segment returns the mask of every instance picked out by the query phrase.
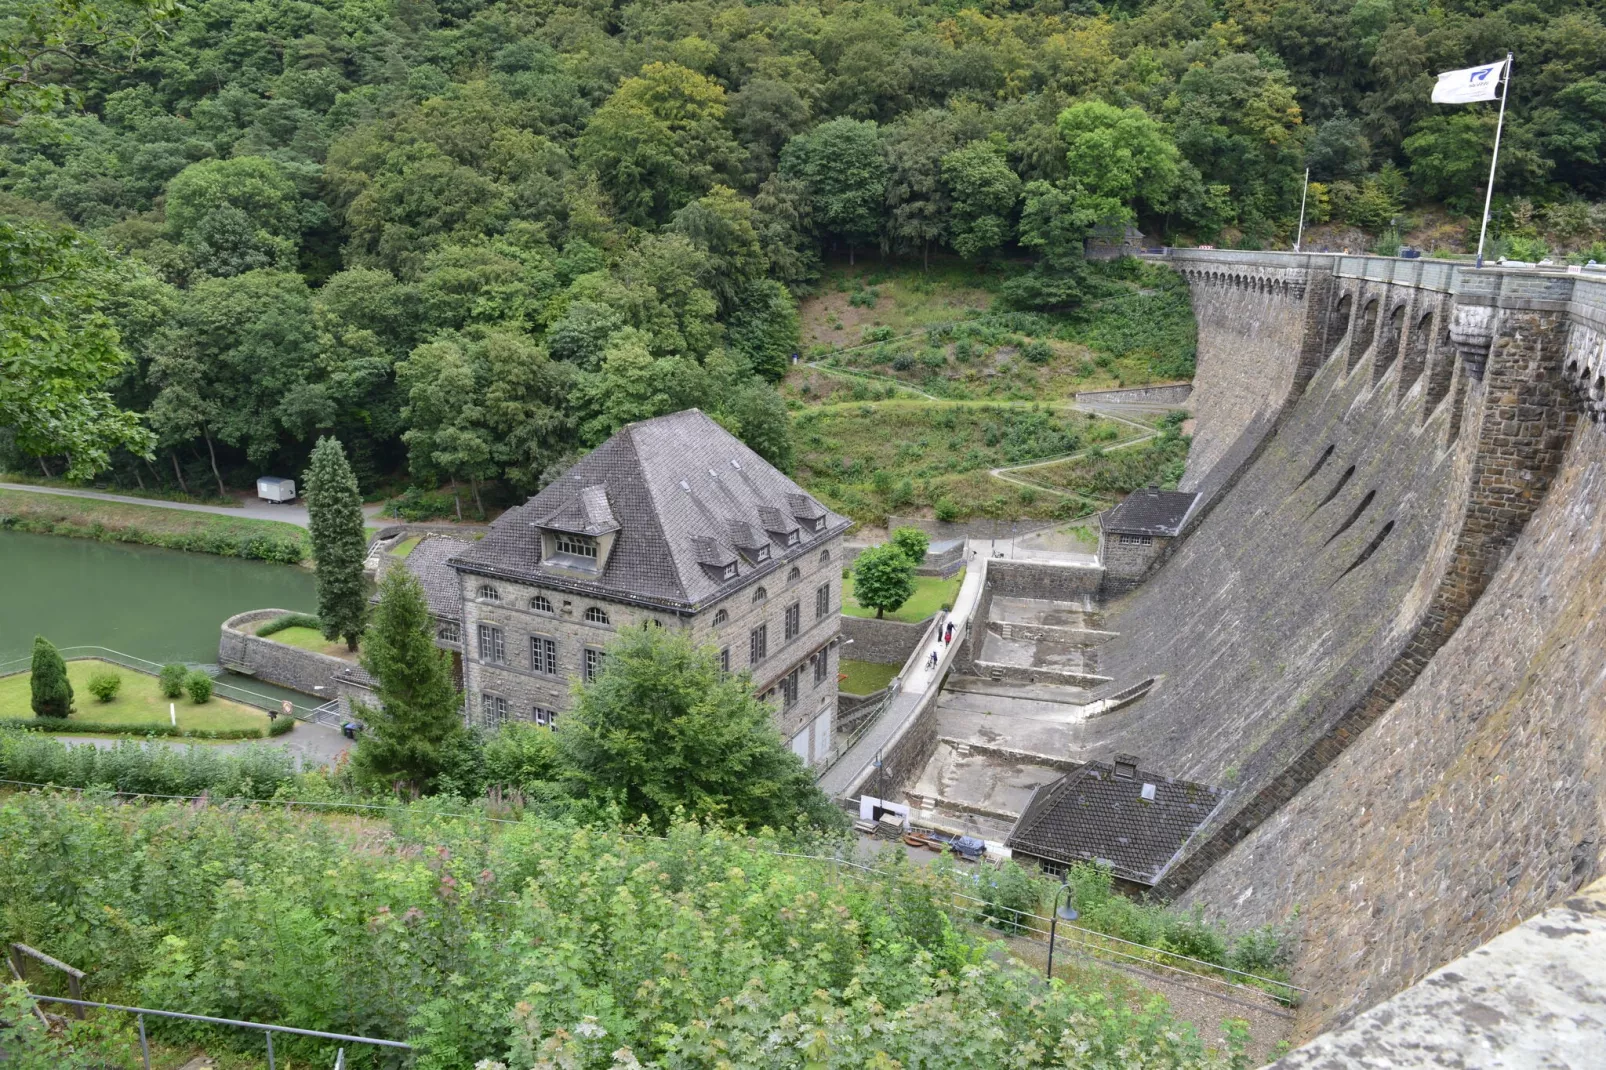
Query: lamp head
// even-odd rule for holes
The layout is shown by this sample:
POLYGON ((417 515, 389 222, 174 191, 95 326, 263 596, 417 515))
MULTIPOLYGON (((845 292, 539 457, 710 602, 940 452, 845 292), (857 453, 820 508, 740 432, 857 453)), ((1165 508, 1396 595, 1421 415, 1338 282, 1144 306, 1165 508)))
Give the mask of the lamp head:
POLYGON ((1074 921, 1079 918, 1079 912, 1072 906, 1068 902, 1055 910, 1059 920, 1074 921))

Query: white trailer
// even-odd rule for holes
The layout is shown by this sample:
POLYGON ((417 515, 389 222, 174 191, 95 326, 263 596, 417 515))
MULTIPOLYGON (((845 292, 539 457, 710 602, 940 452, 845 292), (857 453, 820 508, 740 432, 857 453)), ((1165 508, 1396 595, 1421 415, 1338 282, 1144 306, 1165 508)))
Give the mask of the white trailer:
POLYGON ((258 477, 257 484, 257 493, 260 498, 270 502, 281 503, 292 502, 296 497, 296 491, 295 482, 288 478, 268 476, 258 477))

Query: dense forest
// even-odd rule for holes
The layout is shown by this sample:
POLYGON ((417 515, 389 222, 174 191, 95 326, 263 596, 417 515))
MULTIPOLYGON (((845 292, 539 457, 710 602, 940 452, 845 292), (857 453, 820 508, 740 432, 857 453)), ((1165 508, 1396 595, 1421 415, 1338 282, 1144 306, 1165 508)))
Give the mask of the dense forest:
POLYGON ((1388 252, 1410 231, 1441 251, 1463 250, 1485 186, 1495 105, 1432 106, 1434 72, 1516 54, 1495 205, 1497 252, 1606 256, 1606 4, 1599 0, 1042 0, 802 2, 531 0, 170 0, 14 0, 0 28, 0 465, 214 493, 268 469, 297 474, 319 433, 341 436, 368 487, 392 474, 523 494, 625 422, 697 404, 771 459, 788 464, 793 421, 775 385, 799 345, 798 306, 829 260, 960 258, 1001 276, 1007 305, 1052 314, 1075 310, 1090 286, 1081 246, 1091 231, 1135 222, 1153 242, 1288 246, 1310 167, 1310 221, 1388 252))

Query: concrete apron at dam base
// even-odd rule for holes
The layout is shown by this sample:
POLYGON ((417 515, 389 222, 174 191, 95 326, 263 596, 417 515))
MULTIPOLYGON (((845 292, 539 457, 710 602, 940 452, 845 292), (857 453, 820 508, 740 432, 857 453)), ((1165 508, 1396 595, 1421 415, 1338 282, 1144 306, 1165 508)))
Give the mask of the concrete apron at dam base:
POLYGON ((912 803, 968 798, 973 822, 1005 828, 1025 797, 1066 765, 1128 751, 1167 775, 1229 789, 1228 800, 1167 867, 1158 890, 1240 931, 1271 924, 1284 932, 1295 982, 1311 992, 1297 1012, 1296 1041, 1341 1025, 1517 924, 1561 903, 1601 873, 1606 828, 1606 513, 1606 436, 1596 423, 1606 405, 1606 276, 1367 257, 1176 250, 1163 257, 1189 280, 1199 332, 1195 438, 1182 488, 1204 496, 1182 531, 1132 593, 996 590, 997 568, 938 705, 931 761, 897 779, 912 803), (1090 697, 1136 690, 1137 698, 1088 717, 1090 697), (1027 651, 1013 625, 1038 629, 1027 651))

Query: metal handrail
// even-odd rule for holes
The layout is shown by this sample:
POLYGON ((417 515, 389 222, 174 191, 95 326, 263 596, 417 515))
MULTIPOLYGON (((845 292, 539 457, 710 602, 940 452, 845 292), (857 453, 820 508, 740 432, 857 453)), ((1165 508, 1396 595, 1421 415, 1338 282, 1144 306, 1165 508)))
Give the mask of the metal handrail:
POLYGON ((144 1067, 149 1070, 151 1065, 144 1019, 148 1016, 176 1019, 262 1031, 266 1038, 269 1070, 275 1070, 275 1057, 272 1038, 274 1033, 280 1033, 412 1051, 413 1047, 408 1043, 384 1039, 337 1033, 164 1010, 129 1006, 35 994, 30 992, 27 996, 37 1002, 57 1003, 82 1008, 97 1008, 136 1015, 144 1067))

